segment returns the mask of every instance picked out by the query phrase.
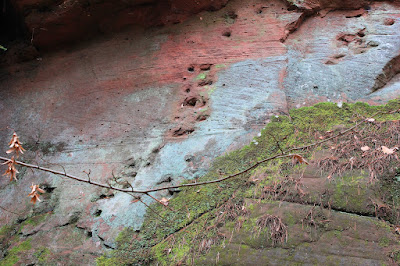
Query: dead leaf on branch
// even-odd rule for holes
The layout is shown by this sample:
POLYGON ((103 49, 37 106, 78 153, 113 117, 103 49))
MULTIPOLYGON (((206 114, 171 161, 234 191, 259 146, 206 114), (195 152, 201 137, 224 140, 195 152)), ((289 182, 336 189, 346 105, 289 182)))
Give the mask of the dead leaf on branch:
POLYGON ((23 154, 25 150, 22 146, 22 144, 19 140, 19 138, 15 132, 14 131, 11 141, 9 143, 9 147, 10 149, 6 151, 7 154, 15 152, 17 157, 19 156, 19 153, 23 154))
POLYGON ((291 157, 293 158, 295 162, 297 162, 301 164, 308 164, 306 165, 310 164, 300 155, 296 154, 291 157))
POLYGON ((362 148, 361 146, 361 150, 365 152, 366 151, 370 150, 370 147, 366 146, 363 146, 362 148))
POLYGON ((169 199, 163 197, 160 201, 163 205, 168 206, 169 202, 169 199))
POLYGON ((37 201, 41 201, 39 197, 41 195, 37 192, 44 193, 46 192, 40 188, 39 185, 34 185, 33 183, 31 187, 32 191, 27 195, 30 197, 31 197, 31 201, 34 205, 36 202, 37 201))
POLYGON ((398 151, 398 147, 395 147, 391 148, 391 149, 385 146, 381 146, 383 153, 386 154, 390 155, 393 154, 397 149, 398 151))
POLYGON ((9 175, 10 179, 10 181, 15 180, 17 180, 16 175, 16 174, 20 172, 17 170, 15 166, 16 164, 14 156, 10 159, 10 160, 4 163, 3 164, 3 165, 7 164, 8 168, 7 169, 3 175, 3 176, 8 175, 9 175))

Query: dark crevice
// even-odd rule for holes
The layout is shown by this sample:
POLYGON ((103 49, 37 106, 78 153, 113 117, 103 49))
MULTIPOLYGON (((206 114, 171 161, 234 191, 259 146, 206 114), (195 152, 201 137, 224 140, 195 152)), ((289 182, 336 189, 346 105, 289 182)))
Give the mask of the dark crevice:
POLYGON ((383 67, 382 71, 375 79, 375 83, 373 87, 371 88, 372 92, 371 93, 375 92, 381 89, 388 83, 398 74, 400 73, 400 54, 392 59, 383 67))
POLYGON ((1 9, 0 14, 0 44, 7 47, 7 45, 11 43, 16 41, 23 40, 26 32, 24 25, 21 18, 17 13, 15 9, 9 0, 4 0, 0 2, 1 9))
POLYGON ((223 33, 222 36, 227 37, 229 37, 227 38, 231 37, 231 31, 227 31, 223 33))
POLYGON ((111 246, 104 242, 103 243, 104 247, 108 248, 109 249, 115 249, 115 248, 111 246))
POLYGON ((167 175, 165 176, 161 179, 161 180, 156 183, 156 185, 160 185, 164 183, 171 183, 172 181, 172 177, 171 175, 167 175))
POLYGON ((52 187, 48 184, 44 184, 40 186, 45 192, 49 194, 53 192, 57 187, 52 187))
POLYGON ((92 214, 96 217, 99 217, 101 215, 102 211, 103 210, 97 209, 99 210, 97 210, 92 214))
POLYGON ((97 235, 97 236, 101 242, 104 247, 108 249, 114 249, 116 248, 112 246, 105 242, 104 238, 99 235, 97 235))

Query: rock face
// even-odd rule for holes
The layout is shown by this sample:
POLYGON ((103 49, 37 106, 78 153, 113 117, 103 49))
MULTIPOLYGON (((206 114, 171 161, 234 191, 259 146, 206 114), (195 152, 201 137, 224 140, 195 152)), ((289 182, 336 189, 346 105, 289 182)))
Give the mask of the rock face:
POLYGON ((218 10, 226 4, 229 0, 211 0, 193 1, 171 0, 160 1, 156 0, 139 0, 129 1, 119 0, 115 1, 111 0, 93 1, 94 0, 65 1, 27 0, 11 0, 11 4, 14 6, 18 13, 23 16, 24 23, 32 38, 32 43, 37 47, 50 49, 63 44, 92 36, 99 32, 114 32, 120 30, 125 27, 134 25, 147 26, 151 26, 177 23, 181 22, 190 16, 204 10, 218 10))
MULTIPOLYGON (((23 17, 33 43, 39 50, 82 39, 97 32, 107 33, 82 44, 41 55, 34 53, 34 60, 21 64, 8 65, 0 70, 1 89, 0 108, 0 139, 1 149, 5 151, 8 140, 15 129, 29 150, 22 159, 59 169, 61 164, 68 173, 83 176, 90 171, 90 177, 104 183, 114 174, 133 183, 138 189, 176 183, 204 175, 215 157, 245 144, 268 122, 271 116, 286 113, 289 108, 304 106, 320 101, 346 102, 365 101, 376 105, 399 96, 400 12, 399 2, 333 1, 236 1, 61 1, 13 1, 13 5, 23 17), (179 24, 144 29, 136 26, 173 24, 185 20, 179 24)), ((24 171, 18 182, 10 184, 4 177, 0 182, 1 205, 16 213, 0 212, 1 225, 27 221, 19 235, 23 239, 32 239, 34 250, 44 245, 51 250, 53 259, 92 264, 95 258, 105 250, 114 248, 114 239, 124 226, 140 230, 146 208, 142 203, 133 201, 129 196, 88 186, 44 173, 24 171), (34 181, 47 188, 45 201, 32 207, 26 197, 29 185, 34 181)), ((144 197, 144 203, 151 203, 151 198, 144 197)), ((33 251, 27 261, 34 261, 33 251)), ((159 192, 155 197, 169 196, 159 192)))

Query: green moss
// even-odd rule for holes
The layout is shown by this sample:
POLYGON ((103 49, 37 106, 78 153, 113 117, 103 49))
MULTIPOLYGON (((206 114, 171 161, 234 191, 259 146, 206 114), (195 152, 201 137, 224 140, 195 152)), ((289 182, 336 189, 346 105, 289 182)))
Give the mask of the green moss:
POLYGON ((41 214, 39 215, 33 216, 22 222, 20 227, 19 232, 21 232, 26 225, 30 225, 30 226, 34 227, 38 225, 44 221, 50 214, 46 213, 45 214, 41 214))
MULTIPOLYGON (((237 203, 245 197, 252 198, 261 196, 260 191, 264 186, 268 186, 283 176, 292 174, 294 170, 300 170, 302 166, 291 166, 289 159, 282 158, 261 165, 247 173, 221 183, 197 187, 187 187, 168 202, 173 211, 156 204, 151 207, 159 215, 149 211, 143 224, 143 228, 139 234, 129 229, 120 234, 117 240, 117 249, 103 256, 96 261, 100 265, 143 264, 151 262, 162 265, 168 265, 187 262, 193 254, 201 254, 206 251, 198 251, 204 239, 212 240, 213 246, 224 245, 216 229, 227 222, 226 226, 230 231, 235 228, 237 220, 231 222, 227 217, 224 221, 218 218, 228 203, 237 203), (259 175, 261 181, 255 185, 247 182, 251 175, 259 175)), ((360 116, 368 117, 377 112, 396 109, 400 106, 400 100, 395 100, 385 106, 370 106, 364 103, 344 104, 341 109, 335 103, 321 103, 314 106, 291 110, 289 116, 281 116, 274 118, 262 131, 260 136, 255 138, 258 145, 253 143, 216 159, 206 175, 196 180, 197 182, 218 179, 221 171, 227 174, 233 174, 245 169, 256 161, 278 154, 283 150, 316 142, 314 136, 318 133, 323 133, 337 125, 344 129, 353 126, 360 116)), ((358 188, 363 185, 359 176, 345 178, 334 183, 334 191, 333 198, 337 205, 344 208, 348 205, 358 210, 363 207, 365 195, 364 187, 358 188)), ((247 232, 254 232, 256 217, 241 217, 243 223, 241 231, 246 232, 250 246, 259 247, 269 245, 267 230, 261 232, 260 237, 254 238, 247 232)), ((293 226, 296 222, 296 218, 290 215, 285 215, 284 222, 293 226)), ((397 114, 376 116, 377 120, 400 118, 397 114)), ((257 208, 251 205, 247 209, 254 213, 257 208)), ((206 74, 202 73, 196 79, 206 79, 206 74)), ((273 214, 274 210, 264 210, 264 212, 273 214)), ((311 156, 311 152, 302 154, 306 157, 311 156)), ((269 201, 260 198, 260 203, 269 201)))
POLYGON ((33 254, 38 260, 39 263, 43 264, 47 262, 49 257, 51 253, 49 249, 45 247, 41 246, 43 247, 39 247, 33 254))
POLYGON ((255 207, 255 204, 251 204, 248 206, 247 207, 250 211, 254 211, 255 207))
POLYGON ((294 216, 289 212, 285 212, 284 215, 284 221, 288 226, 292 226, 296 224, 296 220, 294 216))
POLYGON ((17 264, 20 258, 19 255, 25 251, 27 251, 31 249, 32 248, 30 239, 27 240, 14 247, 8 251, 6 256, 5 257, 1 262, 0 260, 0 266, 7 266, 17 264))
POLYGON ((393 259, 396 264, 396 265, 400 265, 400 250, 396 249, 392 251, 393 257, 393 259))
POLYGON ((366 212, 366 204, 365 202, 368 198, 366 194, 367 189, 365 184, 359 184, 359 178, 349 178, 345 179, 339 178, 332 185, 333 191, 334 189, 333 200, 332 205, 339 209, 354 211, 361 213, 366 212))
POLYGON ((338 261, 338 260, 335 256, 329 255, 331 256, 327 256, 326 259, 326 264, 329 265, 340 265, 340 261, 338 261))
POLYGON ((337 239, 341 240, 342 238, 342 231, 336 230, 331 230, 333 231, 329 231, 324 234, 324 236, 328 239, 336 238, 337 239))
POLYGON ((217 68, 224 68, 227 66, 224 64, 216 64, 215 67, 215 68, 219 69, 217 68))
POLYGON ((204 73, 200 73, 195 79, 197 80, 201 80, 205 79, 207 75, 205 74, 207 73, 202 72, 204 73))
POLYGON ((216 87, 214 86, 210 86, 208 90, 208 95, 210 95, 215 91, 216 87))
POLYGON ((6 235, 12 231, 13 227, 9 225, 5 225, 1 227, 0 228, 0 236, 2 236, 6 235))
POLYGON ((382 247, 388 247, 390 243, 390 240, 386 237, 382 237, 379 241, 379 245, 382 247))
POLYGON ((96 258, 96 265, 101 266, 112 266, 123 265, 118 258, 114 257, 108 258, 107 256, 103 255, 103 256, 96 258))
POLYGON ((19 257, 13 254, 11 255, 12 254, 8 255, 3 259, 5 260, 0 261, 0 266, 9 266, 14 265, 19 261, 19 257))
POLYGON ((383 229, 387 232, 390 233, 391 233, 392 229, 389 224, 388 222, 380 220, 374 220, 373 223, 378 227, 376 228, 383 229))

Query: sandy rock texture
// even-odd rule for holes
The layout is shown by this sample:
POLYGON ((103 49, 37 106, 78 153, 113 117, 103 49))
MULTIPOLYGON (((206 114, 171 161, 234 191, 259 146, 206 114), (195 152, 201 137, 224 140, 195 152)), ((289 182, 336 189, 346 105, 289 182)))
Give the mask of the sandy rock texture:
MULTIPOLYGON (((90 177, 104 183, 114 176, 131 182, 137 189, 172 184, 202 176, 216 157, 246 144, 268 123, 271 116, 287 113, 288 109, 312 104, 321 101, 346 102, 365 101, 376 105, 400 96, 399 78, 400 66, 400 7, 398 1, 281 1, 277 0, 223 1, 129 1, 19 1, 12 2, 22 19, 35 49, 31 61, 4 65, 0 70, 0 147, 4 152, 13 131, 17 131, 28 150, 21 159, 84 177, 90 172, 90 177), (52 53, 41 53, 51 47, 52 53), (71 42, 79 43, 72 46, 65 46, 71 42)), ((93 264, 95 257, 115 247, 114 241, 120 230, 128 226, 139 231, 147 208, 127 195, 97 188, 45 173, 23 169, 18 182, 9 183, 6 178, 0 179, 1 205, 21 215, 0 210, 0 225, 26 223, 21 230, 12 234, 23 240, 31 239, 32 253, 26 260, 35 261, 34 250, 46 245, 54 260, 93 264), (26 196, 32 182, 40 183, 47 191, 42 203, 32 206, 26 196)), ((152 195, 159 198, 169 196, 168 191, 152 195)), ((143 202, 150 203, 151 199, 145 196, 143 202)), ((15 51, 11 46, 5 56, 15 51)), ((8 244, 3 244, 2 250, 8 249, 8 244)))

